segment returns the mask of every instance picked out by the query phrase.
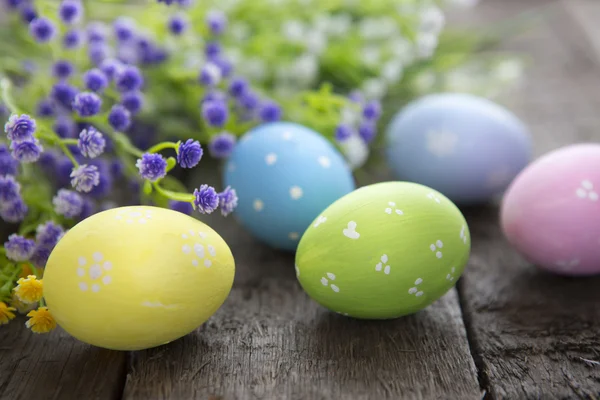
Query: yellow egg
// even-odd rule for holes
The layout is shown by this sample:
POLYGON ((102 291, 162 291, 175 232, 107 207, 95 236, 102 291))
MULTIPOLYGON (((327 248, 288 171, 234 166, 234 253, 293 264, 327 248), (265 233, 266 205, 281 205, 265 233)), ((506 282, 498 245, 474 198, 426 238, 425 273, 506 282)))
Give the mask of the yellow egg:
POLYGON ((49 258, 44 275, 44 295, 49 309, 61 327, 77 339, 96 346, 117 350, 139 350, 168 343, 191 332, 207 320, 223 304, 232 287, 235 267, 232 253, 223 239, 207 225, 182 213, 162 208, 142 206, 132 206, 113 209, 96 214, 84 220, 68 231, 55 248, 49 258))

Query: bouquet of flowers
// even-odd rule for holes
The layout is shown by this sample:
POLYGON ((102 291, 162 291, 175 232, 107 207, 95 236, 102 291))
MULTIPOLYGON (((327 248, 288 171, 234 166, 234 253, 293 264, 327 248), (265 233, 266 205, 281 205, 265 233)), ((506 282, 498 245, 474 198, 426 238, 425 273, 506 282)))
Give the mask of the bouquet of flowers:
POLYGON ((518 77, 519 64, 512 61, 485 60, 470 56, 489 39, 445 32, 443 7, 455 2, 469 5, 473 0, 434 1, 408 0, 221 0, 215 1, 151 0, 4 0, 5 19, 0 26, 0 36, 11 39, 0 42, 0 114, 6 121, 4 137, 0 138, 0 215, 13 232, 0 249, 0 324, 8 323, 18 311, 29 315, 27 326, 38 333, 51 331, 56 325, 43 301, 43 269, 52 250, 65 231, 94 212, 126 204, 150 204, 187 213, 211 213, 218 209, 226 217, 237 205, 236 188, 201 185, 190 194, 178 177, 198 164, 206 151, 216 159, 229 157, 240 135, 261 124, 285 119, 313 128, 341 149, 352 168, 360 168, 377 141, 378 121, 407 101, 430 91, 462 89, 488 93, 518 77))

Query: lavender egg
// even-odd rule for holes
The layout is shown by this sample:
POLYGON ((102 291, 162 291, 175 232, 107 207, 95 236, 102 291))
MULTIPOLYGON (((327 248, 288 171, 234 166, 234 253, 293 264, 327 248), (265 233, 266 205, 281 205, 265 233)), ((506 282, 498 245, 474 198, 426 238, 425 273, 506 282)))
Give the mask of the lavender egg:
POLYGON ((386 132, 386 156, 389 164, 398 179, 422 184, 437 190, 459 205, 484 203, 501 194, 521 170, 527 166, 532 156, 532 142, 529 132, 522 122, 507 109, 486 99, 466 94, 446 93, 426 96, 409 104, 394 117, 386 132))

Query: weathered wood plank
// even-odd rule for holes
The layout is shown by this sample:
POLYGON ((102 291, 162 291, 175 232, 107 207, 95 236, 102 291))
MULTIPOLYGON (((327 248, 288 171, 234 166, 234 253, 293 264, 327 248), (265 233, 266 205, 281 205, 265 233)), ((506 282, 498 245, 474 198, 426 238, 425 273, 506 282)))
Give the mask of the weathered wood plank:
MULTIPOLYGON (((316 304, 304 293, 296 280, 293 255, 276 252, 256 242, 233 221, 211 216, 205 220, 223 236, 230 246, 236 259, 236 274, 234 287, 224 306, 200 329, 180 340, 162 347, 133 354, 124 395, 125 399, 165 398, 172 399, 320 399, 420 399, 424 398, 479 399, 481 395, 455 290, 426 310, 416 315, 394 321, 372 322, 354 320, 327 311, 316 304)), ((196 177, 197 183, 218 179, 214 177, 196 177)))
MULTIPOLYGON (((478 365, 482 385, 491 399, 600 399, 600 365, 594 363, 600 360, 600 278, 572 279, 547 274, 530 265, 510 247, 499 229, 497 207, 467 210, 466 215, 471 228, 473 247, 472 255, 467 273, 458 285, 472 348, 478 365)), ((535 139, 535 153, 539 155, 566 144, 600 140, 600 69, 598 62, 577 21, 572 20, 561 2, 549 2, 554 4, 554 10, 544 22, 507 44, 507 48, 527 52, 532 61, 524 86, 505 101, 530 127, 535 139)), ((500 1, 482 4, 475 17, 479 23, 496 19, 500 1)), ((503 2, 503 16, 515 15, 536 1, 503 2)), ((600 13, 589 17, 596 21, 600 20, 600 13)))
POLYGON ((120 399, 126 373, 126 353, 105 350, 93 347, 77 341, 60 329, 46 335, 36 335, 25 327, 25 318, 19 317, 8 325, 0 327, 0 391, 0 398, 10 400, 83 399, 120 399))

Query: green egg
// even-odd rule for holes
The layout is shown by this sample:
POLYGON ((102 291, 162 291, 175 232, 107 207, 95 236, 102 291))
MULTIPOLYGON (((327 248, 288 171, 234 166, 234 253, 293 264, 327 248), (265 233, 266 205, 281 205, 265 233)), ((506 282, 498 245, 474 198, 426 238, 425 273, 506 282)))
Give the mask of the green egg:
POLYGON ((435 302, 454 286, 466 266, 470 252, 470 236, 467 222, 458 208, 442 194, 423 185, 406 182, 384 182, 360 188, 334 202, 313 221, 302 237, 296 255, 296 272, 299 282, 310 297, 326 308, 339 313, 360 319, 390 319, 414 313, 435 302))

